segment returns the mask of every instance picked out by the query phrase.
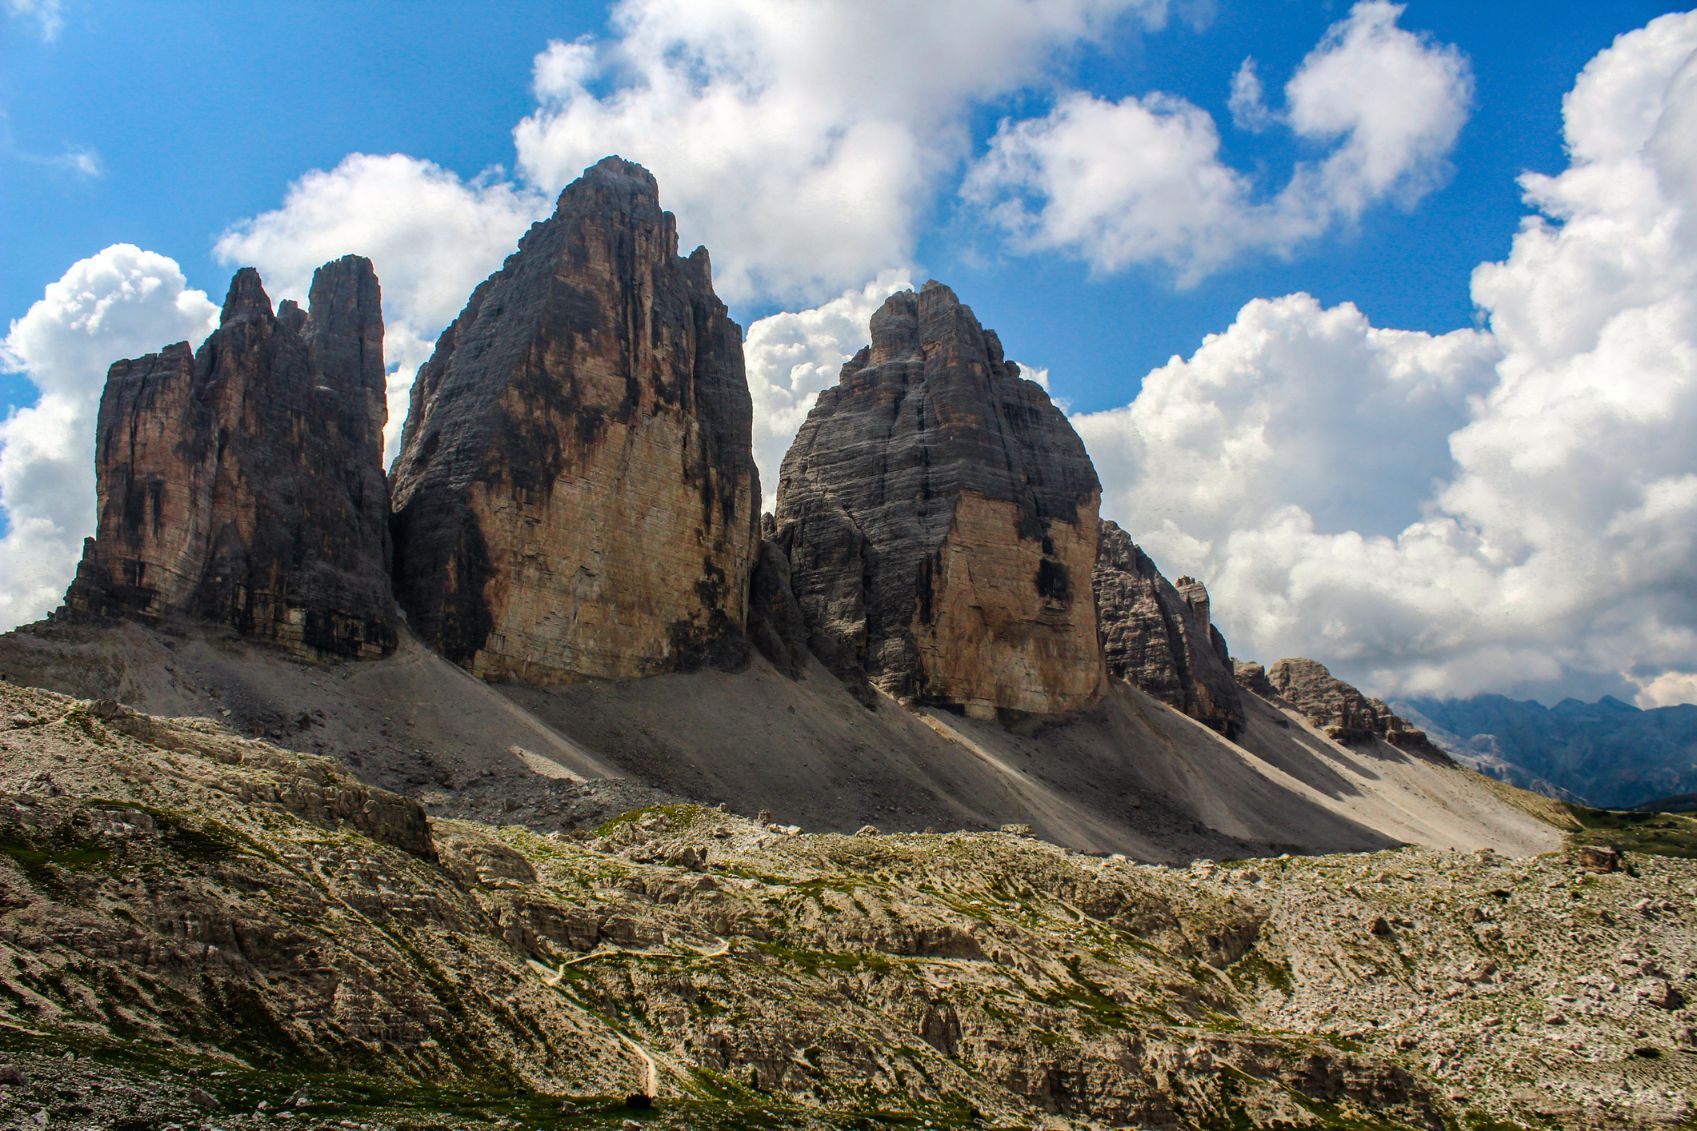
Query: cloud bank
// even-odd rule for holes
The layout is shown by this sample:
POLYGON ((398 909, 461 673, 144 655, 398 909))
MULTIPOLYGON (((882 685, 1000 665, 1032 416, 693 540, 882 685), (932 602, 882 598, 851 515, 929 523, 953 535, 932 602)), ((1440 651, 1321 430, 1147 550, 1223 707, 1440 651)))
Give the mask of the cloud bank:
POLYGON ((104 376, 112 360, 150 353, 175 340, 198 342, 216 325, 217 309, 203 291, 191 289, 174 260, 129 244, 117 244, 72 265, 10 329, 0 346, 0 369, 24 373, 40 393, 34 406, 15 409, 0 423, 0 500, 8 525, 0 544, 0 627, 36 620, 57 605, 73 573, 83 537, 94 531, 95 497, 92 451, 97 407, 104 376))
MULTIPOLYGON (((1635 688, 1646 706, 1690 697, 1697 686, 1697 466, 1690 438, 1697 435, 1697 14, 1667 16, 1619 39, 1586 66, 1563 105, 1570 166, 1559 175, 1522 178, 1528 215, 1505 261, 1480 265, 1471 285, 1489 328, 1440 336, 1375 329, 1350 305, 1326 310, 1305 294, 1249 303, 1229 328, 1150 375, 1130 406, 1074 418, 1108 484, 1103 508, 1137 533, 1166 567, 1206 577, 1237 650, 1248 656, 1318 655, 1383 692, 1468 695, 1480 689, 1635 688)), ((1390 169, 1366 146, 1347 168, 1390 169)))
POLYGON ((1389 198, 1410 206, 1448 176, 1447 158, 1466 119, 1473 89, 1469 66, 1457 50, 1397 26, 1403 7, 1380 0, 1365 0, 1327 31, 1284 88, 1286 109, 1277 115, 1264 104, 1262 82, 1252 60, 1233 77, 1230 108, 1239 126, 1262 130, 1280 121, 1302 140, 1334 147, 1323 160, 1298 163, 1285 187, 1263 200, 1252 177, 1222 160, 1220 135, 1211 114, 1182 98, 1161 93, 1112 101, 1079 90, 1067 94, 1043 117, 1003 121, 962 185, 962 197, 983 209, 1020 251, 1066 253, 1105 273, 1148 262, 1168 265, 1189 285, 1249 251, 1284 253, 1389 198))
POLYGON ((713 250, 717 290, 733 304, 760 298, 815 301, 861 284, 892 263, 908 262, 933 198, 971 153, 967 114, 972 106, 1041 81, 1058 56, 1084 42, 1101 40, 1128 21, 1155 28, 1168 18, 1165 0, 941 0, 919 5, 892 0, 809 6, 803 20, 791 6, 754 0, 705 5, 687 0, 626 0, 613 10, 614 39, 554 43, 536 60, 533 84, 539 107, 513 131, 521 170, 529 181, 556 191, 601 155, 614 151, 653 170, 678 216, 687 246, 703 242, 713 250))

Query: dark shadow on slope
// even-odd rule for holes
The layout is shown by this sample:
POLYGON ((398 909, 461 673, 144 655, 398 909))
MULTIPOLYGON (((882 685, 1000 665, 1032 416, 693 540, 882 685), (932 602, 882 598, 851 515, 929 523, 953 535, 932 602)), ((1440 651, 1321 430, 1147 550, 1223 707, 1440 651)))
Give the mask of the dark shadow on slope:
POLYGON ((743 674, 703 673, 545 690, 511 686, 503 691, 549 724, 651 786, 751 813, 769 809, 777 820, 813 830, 850 831, 870 822, 884 831, 998 827, 1005 823, 1028 823, 1037 835, 1068 847, 1167 861, 1274 853, 1379 849, 1399 843, 1280 786, 1256 771, 1230 742, 1143 694, 1119 684, 1101 704, 1022 735, 1001 726, 940 712, 912 713, 887 700, 869 713, 820 667, 798 684, 759 664, 743 674))

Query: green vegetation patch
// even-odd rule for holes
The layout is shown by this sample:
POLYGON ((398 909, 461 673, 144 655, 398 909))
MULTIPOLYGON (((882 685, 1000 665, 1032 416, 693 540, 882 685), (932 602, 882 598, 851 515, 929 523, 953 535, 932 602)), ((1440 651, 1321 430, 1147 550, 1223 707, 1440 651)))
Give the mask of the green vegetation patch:
POLYGON ((94 869, 104 865, 112 855, 111 850, 93 838, 80 838, 68 830, 60 829, 38 837, 30 837, 22 830, 14 828, 0 833, 0 854, 9 858, 18 866, 32 886, 40 888, 56 888, 59 882, 55 869, 78 871, 94 869))
MULTIPOLYGON (((263 1101, 270 1111, 290 1110, 296 1128, 336 1128, 355 1123, 407 1129, 513 1126, 548 1131, 622 1127, 629 1120, 646 1128, 703 1131, 814 1128, 832 1131, 871 1131, 884 1128, 983 1129, 992 1126, 968 1104, 953 1096, 898 1112, 857 1105, 825 1110, 800 1106, 738 1086, 726 1077, 703 1070, 691 1073, 699 1095, 688 1099, 663 1097, 645 1104, 626 1096, 555 1096, 525 1089, 493 1086, 438 1087, 353 1072, 306 1072, 250 1069, 235 1061, 172 1052, 143 1041, 110 1041, 70 1032, 26 1033, 0 1025, 0 1054, 15 1062, 32 1056, 58 1061, 67 1051, 75 1053, 93 1089, 103 1081, 154 1082, 162 1102, 181 1108, 184 1119, 198 1116, 185 1099, 190 1087, 211 1093, 226 1116, 255 1112, 263 1101)), ((157 1125, 136 1119, 137 1129, 157 1125)))
POLYGON ((702 815, 703 810, 701 806, 684 804, 667 804, 634 809, 611 818, 596 828, 595 834, 604 838, 624 826, 634 824, 654 815, 665 817, 663 827, 668 831, 686 828, 702 815))
POLYGON ((1612 845, 1629 852, 1697 860, 1697 815, 1676 813, 1644 813, 1595 809, 1570 805, 1570 810, 1582 827, 1573 836, 1574 843, 1612 845))
POLYGON ((825 971, 848 971, 869 970, 888 974, 897 968, 898 960, 891 955, 874 951, 828 951, 803 948, 772 941, 754 941, 754 947, 794 968, 813 974, 825 971))
POLYGON ((1294 982, 1291 969, 1287 963, 1272 961, 1258 951, 1251 950, 1229 968, 1226 973, 1235 987, 1248 991, 1264 986, 1276 989, 1288 996, 1294 992, 1294 982))

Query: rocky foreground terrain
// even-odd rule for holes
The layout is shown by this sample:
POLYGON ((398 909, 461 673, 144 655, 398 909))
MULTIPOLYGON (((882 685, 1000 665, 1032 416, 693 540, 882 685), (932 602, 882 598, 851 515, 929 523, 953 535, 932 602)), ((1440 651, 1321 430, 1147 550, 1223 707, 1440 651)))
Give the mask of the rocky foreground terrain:
POLYGON ((1697 1047, 1688 997, 1697 993, 1696 862, 1674 856, 1582 846, 1603 836, 1666 853, 1691 852, 1697 823, 1669 816, 1585 830, 1606 819, 1504 789, 1504 797, 1570 829, 1574 844, 1528 858, 1418 850, 1160 867, 1067 852, 1011 829, 993 833, 814 835, 700 806, 656 806, 555 834, 428 817, 415 801, 359 783, 329 761, 236 736, 210 720, 160 720, 118 706, 0 684, 0 1120, 9 1126, 412 1127, 1346 1127, 1483 1128, 1691 1126, 1697 1047))

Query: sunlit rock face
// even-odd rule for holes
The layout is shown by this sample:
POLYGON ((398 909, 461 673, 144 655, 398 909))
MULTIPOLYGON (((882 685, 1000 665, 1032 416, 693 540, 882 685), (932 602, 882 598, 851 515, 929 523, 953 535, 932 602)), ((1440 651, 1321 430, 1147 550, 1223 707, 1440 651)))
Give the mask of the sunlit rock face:
POLYGON ((385 410, 382 316, 378 280, 368 259, 348 255, 316 271, 306 311, 287 300, 274 312, 257 273, 248 267, 234 276, 217 329, 194 353, 186 342, 111 367, 101 401, 96 444, 98 521, 65 601, 72 613, 117 614, 152 620, 181 615, 228 624, 244 634, 308 653, 363 657, 385 655, 395 647, 397 615, 389 584, 388 494, 380 463, 385 410))
POLYGON ((823 391, 782 464, 776 516, 778 540, 789 556, 794 591, 806 617, 813 649, 827 665, 849 680, 864 679, 901 699, 954 706, 986 716, 1005 711, 1055 715, 1090 703, 1105 686, 1091 582, 1097 544, 1098 479, 1079 438, 1039 385, 1021 378, 999 343, 945 285, 892 294, 871 320, 871 343, 845 365, 838 386, 823 391))
POLYGON ((674 217, 660 208, 656 180, 641 166, 608 157, 564 190, 553 215, 533 227, 501 269, 480 285, 417 376, 399 457, 392 471, 397 592, 413 628, 442 653, 479 676, 545 685, 586 677, 627 678, 738 660, 744 655, 749 581, 757 550, 760 489, 752 454, 752 410, 743 365, 740 330, 713 292, 706 249, 679 258, 674 217))

